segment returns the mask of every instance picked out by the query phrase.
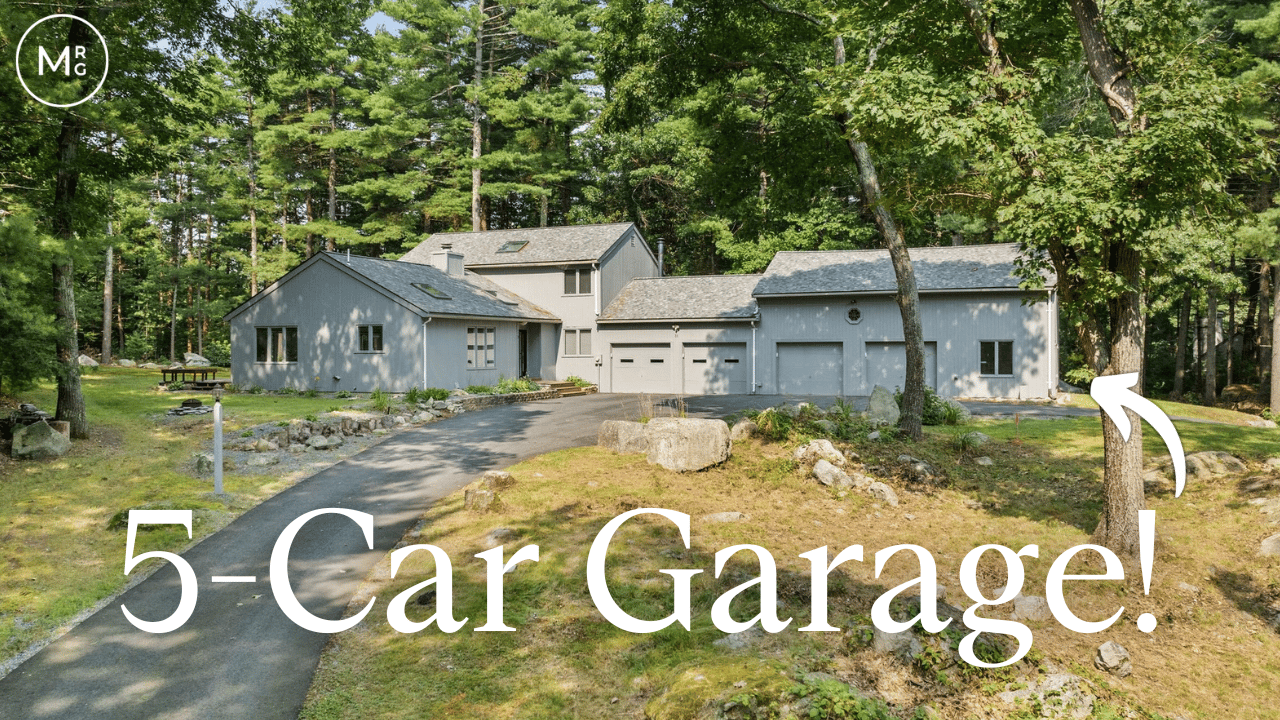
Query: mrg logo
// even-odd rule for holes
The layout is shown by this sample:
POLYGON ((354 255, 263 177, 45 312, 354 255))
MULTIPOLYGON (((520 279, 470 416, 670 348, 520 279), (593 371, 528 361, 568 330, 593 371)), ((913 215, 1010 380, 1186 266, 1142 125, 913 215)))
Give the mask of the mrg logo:
POLYGON ((109 64, 108 48, 105 39, 97 29, 85 19, 70 14, 56 14, 42 18, 29 27, 18 44, 15 56, 15 67, 18 78, 29 95, 44 105, 59 108, 70 108, 84 103, 96 94, 105 81, 109 64))

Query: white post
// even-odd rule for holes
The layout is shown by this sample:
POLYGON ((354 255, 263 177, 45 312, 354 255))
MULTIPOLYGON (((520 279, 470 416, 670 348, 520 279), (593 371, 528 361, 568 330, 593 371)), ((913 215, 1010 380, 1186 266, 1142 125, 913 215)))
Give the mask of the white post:
POLYGON ((215 388, 213 392, 214 402, 214 454, 214 492, 219 495, 223 494, 223 452, 222 429, 222 413, 221 400, 222 392, 221 388, 215 388))

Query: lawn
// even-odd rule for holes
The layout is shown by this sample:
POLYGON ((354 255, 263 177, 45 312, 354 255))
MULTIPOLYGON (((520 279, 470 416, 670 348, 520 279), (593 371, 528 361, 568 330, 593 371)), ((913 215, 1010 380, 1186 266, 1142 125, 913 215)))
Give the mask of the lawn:
MULTIPOLYGON (((794 443, 741 442, 728 463, 701 473, 671 474, 634 457, 588 448, 553 453, 513 466, 515 485, 501 493, 501 511, 485 515, 464 511, 461 493, 436 505, 404 542, 436 544, 452 557, 454 617, 470 623, 452 635, 432 626, 408 635, 392 630, 386 619, 387 600, 437 574, 428 552, 412 553, 392 579, 386 563, 374 572, 355 608, 376 594, 379 603, 358 627, 334 637, 323 657, 302 716, 311 720, 346 718, 618 718, 773 717, 806 696, 832 713, 815 717, 916 717, 925 705, 945 718, 1031 718, 1033 708, 1006 705, 995 694, 1059 667, 1089 679, 1098 698, 1093 717, 1280 718, 1274 699, 1280 682, 1280 635, 1268 624, 1280 598, 1280 566, 1256 556, 1258 539, 1278 530, 1247 501, 1255 496, 1235 478, 1189 484, 1182 497, 1152 494, 1159 537, 1152 593, 1145 595, 1140 580, 1070 584, 1070 607, 1085 620, 1102 620, 1124 605, 1123 619, 1101 635, 1077 635, 1052 622, 1029 622, 1036 640, 1032 654, 1009 670, 987 671, 945 665, 928 652, 904 663, 868 649, 870 603, 887 590, 918 575, 918 564, 895 556, 877 579, 872 554, 897 543, 916 543, 931 551, 951 604, 970 605, 957 580, 961 560, 982 544, 1040 545, 1040 560, 1027 559, 1024 594, 1043 595, 1048 566, 1065 549, 1088 542, 1101 505, 1101 440, 1096 417, 1073 420, 1002 421, 931 430, 924 443, 857 442, 853 447, 867 467, 897 487, 903 504, 893 508, 859 493, 839 495, 803 476, 789 456, 794 443), (684 549, 677 530, 663 518, 642 515, 623 527, 608 551, 609 588, 620 606, 637 617, 654 620, 671 613, 672 580, 659 569, 693 569, 691 631, 675 625, 651 635, 631 634, 608 623, 594 605, 585 580, 586 551, 604 524, 622 512, 644 506, 678 510, 691 516, 691 549, 684 549), (709 618, 715 598, 760 574, 751 553, 735 554, 719 579, 714 577, 714 552, 737 543, 766 547, 778 564, 779 616, 795 618, 783 632, 754 639, 740 651, 713 644, 726 637, 709 618), (508 531, 504 556, 527 543, 540 545, 541 562, 522 565, 504 577, 504 620, 515 632, 473 632, 487 618, 485 565, 473 556, 487 549, 499 527, 508 531), (865 546, 867 562, 845 565, 831 575, 829 614, 841 633, 797 632, 811 617, 809 565, 798 554, 826 545, 832 554, 853 543, 865 546), (1092 669, 1093 649, 1108 639, 1120 642, 1133 653, 1134 674, 1122 681, 1092 669), (946 476, 942 485, 912 489, 896 475, 901 452, 927 459, 946 476), (977 428, 994 439, 978 451, 995 463, 984 467, 959 450, 953 436, 977 428), (835 676, 893 703, 888 708, 845 698, 835 676), (1150 611, 1161 623, 1150 636, 1136 630, 1135 620, 1150 611), (709 516, 728 510, 748 514, 741 522, 714 522, 709 516)), ((1187 450, 1228 450, 1246 459, 1261 476, 1261 460, 1280 450, 1278 430, 1178 423, 1187 450)), ((979 563, 979 584, 988 597, 1008 580, 997 555, 979 563)), ((760 611, 759 589, 744 591, 730 606, 735 619, 748 620, 760 611)), ((422 621, 437 609, 430 599, 410 607, 409 620, 422 621)), ((1147 455, 1164 453, 1151 431, 1147 455)))
MULTIPOLYGON (((0 526, 5 534, 0 545, 7 572, 0 590, 0 663, 50 635, 80 613, 122 588, 128 579, 123 575, 124 531, 108 529, 108 521, 121 510, 155 502, 196 510, 195 539, 218 529, 245 510, 289 485, 290 480, 275 476, 228 473, 223 482, 229 498, 213 498, 211 479, 194 477, 192 455, 207 448, 212 436, 212 414, 170 419, 164 412, 192 396, 209 402, 209 394, 159 391, 157 371, 102 367, 82 376, 91 439, 75 442, 71 451, 58 461, 39 462, 0 461, 0 526)), ((232 394, 224 400, 226 436, 234 437, 239 428, 276 420, 298 418, 352 403, 325 397, 232 394)), ((160 527, 142 534, 137 551, 180 549, 189 543, 181 527, 160 527)), ((56 388, 47 384, 4 403, 31 402, 51 413, 56 405, 56 388)))

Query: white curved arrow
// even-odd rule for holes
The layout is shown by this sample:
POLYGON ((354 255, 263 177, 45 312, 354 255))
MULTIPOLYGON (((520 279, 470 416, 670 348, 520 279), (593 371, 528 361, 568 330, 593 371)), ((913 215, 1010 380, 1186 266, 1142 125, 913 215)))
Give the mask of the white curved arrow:
POLYGON ((1090 395, 1110 418, 1127 443, 1131 432, 1131 424, 1124 407, 1129 407, 1150 424, 1159 434, 1169 448, 1175 472, 1175 497, 1179 496, 1183 489, 1185 481, 1185 454, 1181 441, 1171 420, 1154 403, 1130 390, 1138 381, 1138 372, 1115 375, 1095 377, 1090 386, 1090 395))

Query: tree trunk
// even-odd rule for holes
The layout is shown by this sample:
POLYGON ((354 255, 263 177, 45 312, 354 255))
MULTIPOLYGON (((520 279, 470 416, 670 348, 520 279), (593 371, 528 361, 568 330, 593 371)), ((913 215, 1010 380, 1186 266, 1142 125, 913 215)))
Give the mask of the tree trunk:
POLYGON ((1217 343, 1216 334, 1218 314, 1216 286, 1211 282, 1206 289, 1206 308, 1205 317, 1206 321, 1205 334, 1205 368, 1202 403, 1206 406, 1212 406, 1216 404, 1217 397, 1216 390, 1216 382, 1217 360, 1216 351, 1217 343))
POLYGON ((1180 304, 1177 337, 1177 344, 1175 352, 1175 365, 1174 384, 1172 399, 1178 401, 1182 400, 1185 384, 1187 331, 1190 320, 1191 294, 1189 289, 1184 294, 1180 304))
MULTIPOLYGON (((337 172, 336 147, 330 137, 329 161, 327 182, 328 204, 328 218, 330 225, 329 235, 326 240, 326 249, 332 252, 336 250, 336 245, 332 233, 332 228, 336 227, 336 178, 337 172)), ((336 135, 336 120, 337 116, 336 99, 336 89, 331 86, 329 90, 330 102, 330 127, 331 135, 336 135)), ((330 64, 329 69, 331 77, 334 72, 334 68, 330 64)))
MULTIPOLYGON (((113 247, 109 244, 106 250, 104 273, 103 308, 103 327, 101 343, 101 363, 106 364, 111 361, 112 353, 111 343, 112 323, 112 305, 114 297, 113 274, 114 268, 113 247)), ((111 222, 108 220, 108 236, 111 236, 111 222)))
MULTIPOLYGON (((58 140, 54 200, 51 219, 54 233, 62 242, 59 256, 52 265, 55 299, 57 374, 57 395, 56 420, 70 422, 70 436, 81 439, 89 437, 84 400, 81 387, 74 288, 74 268, 72 253, 75 236, 73 222, 76 212, 76 196, 79 176, 76 159, 83 128, 82 120, 78 115, 69 112, 64 115, 58 140)), ((73 23, 69 42, 76 42, 83 23, 73 23)))
POLYGON ((1259 402, 1270 402, 1269 388, 1271 376, 1273 325, 1267 313, 1272 303, 1274 289, 1271 282, 1272 267, 1269 262, 1261 261, 1259 271, 1258 332, 1258 353, 1259 383, 1257 397, 1259 402))
POLYGON ((258 239, 256 217, 256 171, 254 153, 253 96, 251 92, 248 96, 247 116, 248 120, 248 132, 247 149, 249 170, 248 174, 249 204, 248 212, 250 224, 250 297, 256 295, 258 291, 257 261, 258 257, 258 239))
MULTIPOLYGON (((1094 542, 1110 549, 1123 559, 1132 560, 1138 557, 1140 547, 1138 522, 1139 512, 1145 508, 1144 486, 1142 480, 1142 421, 1134 411, 1124 408, 1132 428, 1127 442, 1111 419, 1103 411, 1104 469, 1104 509, 1094 536, 1094 542)), ((1114 375, 1140 371, 1141 364, 1142 332, 1142 306, 1137 289, 1141 274, 1141 256, 1136 249, 1125 247, 1119 251, 1115 271, 1130 288, 1113 302, 1111 316, 1113 321, 1110 361, 1104 374, 1114 375)))
MULTIPOLYGON (((859 172, 859 181, 864 200, 872 211, 877 227, 884 237, 899 288, 896 297, 902 320, 906 354, 906 377, 903 390, 902 412, 899 428, 912 439, 918 440, 923 437, 922 424, 924 397, 924 346, 919 304, 919 293, 909 254, 899 227, 884 200, 874 164, 866 144, 856 139, 848 126, 847 117, 842 115, 839 119, 848 146, 859 172)), ((846 61, 842 37, 834 38, 835 64, 842 65, 846 61)))
POLYGON ((1280 410, 1280 382, 1275 381, 1280 375, 1280 353, 1275 352, 1273 345, 1275 337, 1280 337, 1280 264, 1275 264, 1272 268, 1273 273, 1271 282, 1272 298, 1272 317, 1271 332, 1268 345, 1270 353, 1270 400, 1269 405, 1274 416, 1280 410))
MULTIPOLYGON (((1139 550, 1139 511, 1146 507, 1142 478, 1142 425, 1137 414, 1125 408, 1132 428, 1127 443, 1106 412, 1101 412, 1104 438, 1104 511, 1094 535, 1095 541, 1135 565, 1139 550)), ((1094 0, 1069 0, 1090 74, 1108 109, 1118 138, 1125 138, 1144 129, 1145 123, 1136 117, 1136 94, 1119 53, 1105 36, 1102 18, 1094 0)), ((1112 270, 1124 284, 1125 290, 1111 303, 1109 357, 1105 373, 1110 375, 1141 371, 1142 356, 1141 254, 1121 237, 1111 237, 1109 241, 1112 270)))
MULTIPOLYGON (((1237 294, 1233 289, 1228 298, 1228 326, 1226 335, 1227 349, 1228 353, 1226 359, 1226 386, 1234 385, 1234 370, 1236 326, 1236 316, 1237 294)), ((1230 262, 1230 272, 1233 278, 1235 277, 1236 267, 1235 255, 1232 254, 1230 262)))
POLYGON ((471 171, 472 181, 471 191, 472 211, 472 231, 482 230, 480 189, 482 180, 479 162, 482 152, 482 136, 480 98, 483 74, 483 46, 486 15, 485 0, 479 0, 478 4, 479 20, 476 28, 475 65, 472 107, 472 167, 471 171))

